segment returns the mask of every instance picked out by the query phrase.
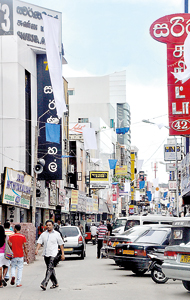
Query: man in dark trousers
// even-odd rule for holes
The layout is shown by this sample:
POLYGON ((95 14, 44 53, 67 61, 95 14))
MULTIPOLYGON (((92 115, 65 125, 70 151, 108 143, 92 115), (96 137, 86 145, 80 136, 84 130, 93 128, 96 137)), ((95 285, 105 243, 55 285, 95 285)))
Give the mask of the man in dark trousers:
POLYGON ((100 256, 100 252, 103 245, 103 241, 104 237, 108 234, 108 231, 107 226, 104 225, 104 221, 100 221, 100 224, 98 228, 97 229, 97 236, 98 240, 97 247, 97 257, 99 260, 100 256))
POLYGON ((47 220, 46 223, 47 230, 41 234, 37 242, 37 245, 35 253, 37 255, 41 245, 44 245, 43 250, 43 254, 44 258, 47 268, 45 277, 40 286, 43 290, 46 290, 47 285, 49 281, 49 278, 52 282, 52 286, 49 288, 52 289, 59 287, 55 272, 54 267, 54 260, 58 252, 58 247, 59 245, 62 253, 61 257, 61 261, 65 259, 64 252, 63 239, 62 239, 60 234, 58 231, 54 230, 54 222, 51 220, 47 220))
POLYGON ((112 226, 109 219, 107 219, 106 224, 107 222, 108 236, 110 236, 112 235, 112 226))

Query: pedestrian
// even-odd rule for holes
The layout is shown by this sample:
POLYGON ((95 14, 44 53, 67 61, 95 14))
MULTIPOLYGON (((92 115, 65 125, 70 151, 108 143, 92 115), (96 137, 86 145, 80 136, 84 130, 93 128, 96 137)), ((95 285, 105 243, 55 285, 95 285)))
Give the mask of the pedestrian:
POLYGON ((82 224, 83 230, 83 235, 85 235, 86 231, 86 224, 85 215, 82 215, 82 220, 80 222, 81 226, 82 224))
POLYGON ((91 231, 91 236, 96 236, 97 234, 97 226, 95 226, 95 223, 93 223, 90 229, 91 231))
POLYGON ((112 234, 112 226, 109 219, 106 220, 106 221, 108 232, 108 236, 111 236, 112 234))
POLYGON ((15 284, 15 279, 16 271, 17 269, 17 276, 16 283, 16 287, 20 287, 22 286, 21 283, 22 275, 24 260, 24 252, 26 257, 27 263, 29 263, 27 247, 26 246, 26 237, 20 233, 21 227, 21 225, 20 224, 16 224, 14 228, 14 234, 9 237, 8 243, 11 248, 12 248, 13 256, 11 263, 11 280, 10 284, 13 285, 15 284))
POLYGON ((54 223, 51 219, 46 221, 47 230, 42 233, 39 238, 37 242, 37 245, 35 253, 37 255, 41 245, 44 245, 43 250, 43 254, 44 258, 47 268, 44 280, 41 283, 40 287, 44 290, 46 290, 47 285, 49 281, 49 278, 52 282, 52 286, 49 288, 52 289, 59 287, 55 272, 54 267, 54 260, 58 252, 58 246, 59 244, 62 253, 61 257, 61 261, 65 259, 64 252, 63 240, 61 237, 60 233, 55 230, 54 229, 54 223))
POLYGON ((9 261, 7 259, 6 260, 4 255, 5 253, 6 238, 5 231, 2 225, 0 225, 0 288, 2 288, 7 285, 7 284, 4 279, 4 278, 6 274, 8 269, 8 265, 9 261))
POLYGON ((100 256, 100 252, 103 245, 103 241, 104 237, 108 234, 108 231, 107 226, 104 225, 104 221, 100 221, 100 224, 97 229, 98 240, 97 249, 97 257, 99 260, 100 256))
POLYGON ((40 223, 40 225, 38 227, 38 239, 40 235, 44 232, 44 228, 42 223, 40 223))
MULTIPOLYGON (((7 219, 4 224, 5 233, 8 238, 10 238, 8 237, 14 234, 14 232, 10 229, 11 225, 10 227, 10 223, 7 219)), ((8 280, 9 282, 9 273, 11 261, 9 259, 8 264, 8 269, 6 275, 4 277, 5 283, 4 281, 4 286, 8 285, 6 283, 8 280)))

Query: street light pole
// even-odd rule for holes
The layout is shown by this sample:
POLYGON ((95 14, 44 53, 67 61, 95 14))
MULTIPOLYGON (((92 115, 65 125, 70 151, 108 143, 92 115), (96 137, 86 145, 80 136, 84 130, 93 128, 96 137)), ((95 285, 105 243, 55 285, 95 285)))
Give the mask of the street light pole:
MULTIPOLYGON (((176 136, 174 136, 175 140, 175 162, 176 166, 175 169, 176 185, 176 209, 177 217, 179 217, 179 196, 178 181, 178 167, 177 152, 177 140, 176 136)), ((142 122, 151 124, 156 125, 157 125, 157 124, 148 120, 142 120, 142 122)), ((167 126, 162 126, 164 127, 168 129, 170 128, 167 126)))

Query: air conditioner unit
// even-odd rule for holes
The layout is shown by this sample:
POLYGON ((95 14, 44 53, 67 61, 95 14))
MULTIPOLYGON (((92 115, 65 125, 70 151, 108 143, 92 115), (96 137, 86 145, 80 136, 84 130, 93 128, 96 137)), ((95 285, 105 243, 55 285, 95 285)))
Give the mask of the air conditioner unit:
POLYGON ((74 175, 74 165, 68 165, 68 173, 73 173, 74 175))
POLYGON ((74 188, 74 184, 68 184, 69 189, 70 188, 74 188))

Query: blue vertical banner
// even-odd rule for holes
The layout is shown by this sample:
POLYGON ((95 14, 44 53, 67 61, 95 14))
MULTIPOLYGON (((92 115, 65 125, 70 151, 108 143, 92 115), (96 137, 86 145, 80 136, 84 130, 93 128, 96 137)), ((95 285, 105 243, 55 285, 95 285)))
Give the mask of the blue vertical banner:
POLYGON ((55 124, 61 126, 61 119, 57 116, 57 112, 54 99, 47 62, 47 58, 45 54, 38 54, 37 57, 37 95, 38 103, 37 101, 38 119, 39 126, 38 147, 38 159, 42 157, 45 161, 45 165, 41 174, 38 174, 38 180, 61 180, 62 178, 62 132, 63 131, 59 130, 59 137, 57 137, 57 129, 56 132, 56 139, 52 139, 47 138, 47 134, 46 130, 47 128, 47 124, 55 124))

